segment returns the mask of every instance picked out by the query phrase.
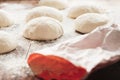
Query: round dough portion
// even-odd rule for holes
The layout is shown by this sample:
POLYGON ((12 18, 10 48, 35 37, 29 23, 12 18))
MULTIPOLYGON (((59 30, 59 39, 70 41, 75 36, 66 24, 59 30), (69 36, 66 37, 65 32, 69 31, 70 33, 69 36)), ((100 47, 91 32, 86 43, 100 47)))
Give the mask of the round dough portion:
POLYGON ((63 35, 63 31, 62 26, 60 22, 53 18, 47 17, 38 17, 40 18, 36 18, 28 22, 25 27, 26 27, 25 32, 24 30, 23 36, 29 39, 36 40, 53 40, 58 38, 62 36, 63 35))
POLYGON ((84 14, 78 17, 75 21, 75 27, 76 31, 80 32, 81 33, 88 33, 95 29, 97 27, 102 26, 108 23, 108 21, 109 21, 107 16, 95 13, 87 13, 85 14, 84 14))
POLYGON ((40 6, 47 6, 56 8, 61 10, 67 8, 68 5, 66 0, 40 0, 39 3, 40 6))
POLYGON ((6 53, 11 51, 15 49, 17 46, 17 40, 13 37, 14 36, 6 32, 2 31, 0 31, 0 54, 6 53))
POLYGON ((45 6, 40 6, 42 7, 38 7, 34 8, 30 11, 29 12, 26 17, 26 22, 30 21, 32 19, 43 16, 51 17, 60 21, 64 20, 63 19, 63 17, 60 11, 54 8, 45 6))
POLYGON ((8 17, 8 13, 2 10, 0 10, 0 27, 7 27, 12 25, 13 23, 9 16, 8 17))
POLYGON ((71 7, 69 11, 68 12, 68 17, 73 18, 74 19, 83 14, 88 13, 105 13, 105 9, 102 8, 94 5, 77 5, 72 7, 71 7))

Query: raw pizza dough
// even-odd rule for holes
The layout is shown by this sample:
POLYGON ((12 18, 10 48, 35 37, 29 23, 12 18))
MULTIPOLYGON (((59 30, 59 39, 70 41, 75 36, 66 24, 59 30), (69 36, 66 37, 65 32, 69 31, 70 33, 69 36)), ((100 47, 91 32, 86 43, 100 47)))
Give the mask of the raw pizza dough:
MULTIPOLYGON (((36 53, 38 53, 46 56, 51 55, 63 58, 67 60, 76 66, 81 67, 81 66, 86 69, 88 73, 90 72, 99 64, 104 60, 106 61, 111 59, 113 57, 117 55, 120 55, 120 43, 119 45, 120 41, 119 39, 120 35, 120 30, 119 30, 115 28, 111 28, 112 26, 107 27, 109 28, 104 27, 95 29, 95 30, 88 34, 78 36, 61 43, 55 46, 46 48, 38 51, 33 52, 33 54, 36 53), (107 46, 106 49, 103 49, 103 46, 107 46), (110 43, 108 44, 102 44, 104 43, 104 39, 106 43, 110 43), (111 49, 114 49, 114 51, 109 50, 111 49)), ((51 71, 50 68, 47 70, 51 71)))
POLYGON ((66 0, 40 0, 39 3, 40 6, 47 6, 56 8, 61 10, 67 8, 68 5, 66 0))
POLYGON ((42 7, 38 7, 31 9, 33 10, 30 10, 26 16, 26 22, 30 21, 32 19, 43 16, 51 17, 60 21, 64 20, 63 19, 62 13, 58 10, 54 8, 45 6, 40 6, 42 7))
POLYGON ((77 5, 72 7, 71 7, 68 12, 68 17, 72 18, 76 18, 81 15, 87 13, 105 13, 106 11, 106 10, 99 6, 93 5, 77 5))
POLYGON ((12 25, 13 23, 11 19, 8 15, 8 13, 2 10, 0 10, 0 27, 7 27, 12 25))
POLYGON ((84 14, 78 17, 75 21, 75 27, 76 31, 80 32, 81 33, 88 33, 95 29, 97 27, 102 26, 108 23, 109 21, 107 16, 105 15, 103 15, 95 13, 88 13, 84 14))
POLYGON ((60 22, 53 18, 47 17, 38 17, 40 18, 36 18, 28 22, 25 26, 26 28, 23 35, 24 35, 24 37, 34 40, 53 40, 58 38, 62 36, 63 35, 63 31, 62 26, 60 22))
POLYGON ((6 53, 11 51, 15 49, 17 46, 17 40, 13 37, 14 36, 6 32, 2 31, 0 31, 0 54, 6 53))

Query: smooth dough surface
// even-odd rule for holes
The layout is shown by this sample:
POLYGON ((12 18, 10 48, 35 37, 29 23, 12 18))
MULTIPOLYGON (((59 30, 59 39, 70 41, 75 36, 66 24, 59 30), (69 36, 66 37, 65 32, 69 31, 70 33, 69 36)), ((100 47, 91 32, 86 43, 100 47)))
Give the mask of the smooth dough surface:
POLYGON ((0 10, 0 27, 7 27, 12 25, 13 23, 13 22, 10 17, 9 17, 7 12, 2 10, 0 10))
POLYGON ((32 19, 43 16, 51 17, 60 21, 64 20, 63 19, 62 13, 58 10, 54 8, 45 6, 40 6, 42 7, 36 7, 29 11, 27 15, 26 16, 26 22, 30 21, 32 19))
POLYGON ((23 34, 24 37, 34 40, 53 40, 58 38, 62 36, 63 35, 63 31, 62 26, 60 22, 53 18, 47 17, 38 17, 40 18, 36 18, 28 22, 25 26, 26 28, 23 34))
POLYGON ((83 14, 88 13, 105 13, 106 11, 106 10, 99 6, 93 5, 78 5, 71 7, 68 12, 68 17, 73 18, 74 18, 74 19, 83 14))
POLYGON ((95 29, 97 27, 102 26, 108 23, 109 21, 107 16, 105 15, 103 15, 95 13, 88 13, 84 14, 80 16, 76 19, 74 23, 75 23, 75 27, 76 31, 80 32, 81 33, 88 33, 95 29))
POLYGON ((47 6, 56 8, 61 10, 67 8, 68 5, 66 0, 40 0, 39 3, 40 6, 47 6))
POLYGON ((15 37, 12 37, 14 36, 4 31, 0 31, 0 54, 6 53, 11 51, 15 49, 17 46, 17 41, 15 37))

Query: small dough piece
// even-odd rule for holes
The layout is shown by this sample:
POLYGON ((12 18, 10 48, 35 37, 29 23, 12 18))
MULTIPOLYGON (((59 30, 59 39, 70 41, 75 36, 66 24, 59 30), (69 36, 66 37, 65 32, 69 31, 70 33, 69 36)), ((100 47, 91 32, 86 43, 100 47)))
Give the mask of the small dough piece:
POLYGON ((73 18, 74 19, 83 14, 88 13, 105 13, 106 10, 104 9, 99 6, 100 7, 93 5, 77 5, 72 7, 71 7, 69 11, 68 12, 68 17, 73 18))
POLYGON ((0 54, 6 53, 11 51, 15 49, 17 46, 17 40, 13 37, 14 36, 6 32, 2 31, 0 31, 0 54))
POLYGON ((67 8, 68 5, 66 0, 40 0, 39 3, 40 6, 47 6, 56 8, 60 10, 67 8))
POLYGON ((13 23, 9 16, 8 17, 8 13, 6 11, 0 10, 0 27, 7 27, 12 25, 13 23))
POLYGON ((88 33, 95 29, 96 27, 105 25, 106 24, 109 22, 108 17, 104 15, 95 13, 87 13, 85 14, 84 14, 78 17, 75 21, 75 27, 76 31, 80 32, 81 33, 88 33))
POLYGON ((26 22, 30 21, 32 19, 43 16, 51 17, 60 21, 64 20, 63 19, 62 13, 58 10, 54 8, 45 6, 40 6, 42 7, 37 7, 32 9, 31 11, 30 9, 30 13, 29 11, 26 17, 26 22))
POLYGON ((47 17, 39 17, 37 18, 36 18, 30 21, 26 24, 26 28, 23 34, 24 37, 34 40, 53 40, 58 38, 62 36, 63 35, 63 31, 62 26, 60 22, 53 18, 47 17))

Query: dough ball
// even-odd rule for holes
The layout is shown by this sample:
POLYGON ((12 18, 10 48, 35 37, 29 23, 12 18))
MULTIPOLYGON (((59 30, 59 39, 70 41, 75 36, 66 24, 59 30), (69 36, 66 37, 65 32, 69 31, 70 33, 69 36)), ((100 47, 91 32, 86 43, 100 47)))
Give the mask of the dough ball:
POLYGON ((13 37, 14 36, 6 32, 2 31, 0 31, 0 54, 9 52, 13 50, 17 47, 17 40, 13 37))
POLYGON ((42 7, 37 7, 32 9, 27 15, 26 18, 26 22, 30 21, 32 19, 43 16, 51 17, 60 21, 62 21, 63 17, 60 11, 54 8, 45 6, 40 6, 42 7))
POLYGON ((8 17, 8 13, 2 10, 0 10, 0 27, 7 27, 12 25, 13 23, 9 16, 8 17))
POLYGON ((39 3, 40 6, 47 6, 56 8, 61 10, 67 8, 68 5, 66 0, 40 0, 39 3))
POLYGON ((87 13, 105 13, 105 9, 102 8, 94 5, 77 5, 72 7, 71 7, 69 11, 68 12, 68 17, 72 18, 76 18, 81 15, 87 13))
POLYGON ((76 31, 80 32, 81 33, 88 33, 95 29, 96 27, 101 26, 102 26, 108 23, 108 17, 107 16, 95 13, 87 13, 85 14, 84 14, 78 17, 75 21, 75 27, 76 31))
POLYGON ((40 17, 36 18, 30 21, 26 24, 26 28, 23 34, 24 37, 34 40, 53 40, 58 38, 63 35, 63 31, 62 26, 60 22, 53 18, 47 17, 40 17))

